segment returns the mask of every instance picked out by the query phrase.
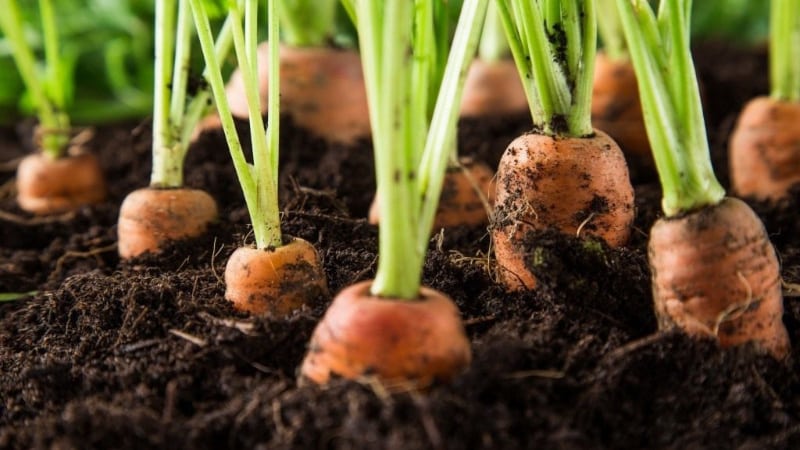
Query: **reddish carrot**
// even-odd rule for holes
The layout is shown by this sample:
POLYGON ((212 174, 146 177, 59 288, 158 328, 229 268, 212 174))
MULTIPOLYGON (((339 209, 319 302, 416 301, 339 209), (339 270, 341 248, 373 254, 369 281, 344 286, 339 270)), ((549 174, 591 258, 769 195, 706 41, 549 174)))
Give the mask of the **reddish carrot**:
POLYGON ((169 242, 200 236, 206 231, 210 223, 217 219, 217 206, 213 198, 204 191, 185 188, 158 188, 150 187, 137 190, 127 195, 121 206, 118 222, 118 251, 121 258, 126 259, 137 257, 145 253, 160 253, 169 242))
POLYGON ((22 209, 37 214, 53 214, 76 209, 81 206, 98 203, 104 200, 106 195, 106 187, 102 170, 95 156, 89 153, 78 153, 52 160, 46 153, 36 153, 23 158, 17 170, 17 201, 22 209))
POLYGON ((678 328, 691 335, 715 337, 723 347, 752 342, 779 359, 789 353, 789 341, 782 319, 783 309, 778 261, 761 221, 744 202, 728 198, 714 175, 710 159, 700 96, 690 52, 688 3, 680 0, 663 0, 657 20, 645 0, 617 0, 642 95, 643 110, 664 194, 662 206, 667 217, 658 220, 651 230, 648 251, 652 275, 652 285, 655 309, 661 329, 678 328))
POLYGON ((553 229, 572 236, 601 238, 614 247, 627 243, 634 216, 633 193, 625 160, 619 148, 609 136, 592 128, 590 109, 596 34, 593 2, 553 2, 546 12, 540 4, 525 6, 521 2, 507 1, 497 2, 521 78, 530 84, 526 90, 536 132, 519 137, 509 145, 501 159, 497 174, 496 203, 492 226, 492 236, 496 259, 498 280, 509 290, 532 289, 537 284, 526 241, 531 231, 553 229), (562 33, 562 38, 548 39, 553 33, 562 33))

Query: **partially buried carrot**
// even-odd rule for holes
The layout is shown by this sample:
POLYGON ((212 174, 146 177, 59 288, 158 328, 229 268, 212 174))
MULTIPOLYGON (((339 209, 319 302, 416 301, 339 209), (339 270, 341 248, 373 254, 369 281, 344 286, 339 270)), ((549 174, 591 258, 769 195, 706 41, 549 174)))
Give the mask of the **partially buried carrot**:
POLYGON ((716 338, 723 347, 752 343, 777 358, 786 357, 790 348, 787 332, 782 322, 783 308, 778 260, 763 225, 750 208, 740 200, 728 198, 715 176, 711 164, 699 92, 690 51, 688 3, 681 0, 663 0, 657 20, 646 0, 616 0, 638 79, 645 118, 663 190, 662 208, 667 216, 652 226, 648 248, 654 303, 660 330, 677 328, 693 336, 716 338))
POLYGON ((496 272, 498 279, 508 290, 533 289, 537 283, 530 247, 532 232, 553 229, 570 236, 600 238, 613 247, 624 245, 629 237, 634 215, 633 192, 625 159, 617 144, 603 132, 592 128, 590 112, 592 72, 594 62, 596 33, 594 1, 566 2, 553 0, 526 6, 523 1, 504 0, 497 3, 521 78, 530 85, 526 90, 535 130, 514 140, 504 152, 498 167, 495 206, 492 222, 492 236, 497 265, 496 272))

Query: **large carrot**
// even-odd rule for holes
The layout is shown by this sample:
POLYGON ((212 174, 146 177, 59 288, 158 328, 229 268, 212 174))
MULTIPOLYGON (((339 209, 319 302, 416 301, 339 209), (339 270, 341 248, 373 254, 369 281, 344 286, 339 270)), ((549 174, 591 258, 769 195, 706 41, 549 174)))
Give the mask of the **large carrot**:
MULTIPOLYGON (((192 17, 188 0, 164 0, 156 3, 156 39, 152 158, 153 164, 149 186, 134 191, 128 195, 121 205, 118 221, 118 253, 124 259, 134 258, 148 252, 159 253, 171 242, 201 236, 218 216, 216 201, 204 191, 185 187, 183 183, 184 162, 192 134, 201 118, 209 111, 210 93, 208 86, 201 86, 189 97, 188 84, 192 43, 192 17)), ((230 49, 230 24, 224 24, 217 46, 217 52, 222 58, 230 49)))
POLYGON ((418 122, 412 112, 426 107, 417 92, 428 92, 430 80, 417 84, 429 41, 423 38, 433 20, 434 0, 422 0, 414 4, 405 0, 347 0, 348 7, 356 16, 369 99, 379 195, 393 207, 381 209, 378 268, 375 280, 356 284, 339 293, 315 330, 306 356, 300 368, 301 379, 325 384, 334 377, 353 379, 372 376, 385 383, 399 383, 412 387, 425 387, 436 380, 449 380, 470 363, 471 352, 457 308, 444 294, 420 286, 421 272, 450 151, 448 144, 453 141, 466 68, 474 53, 487 0, 465 0, 430 124, 418 122), (424 151, 420 154, 416 140, 421 124, 424 151), (416 45, 411 58, 407 53, 413 41, 416 45))
POLYGON ((616 0, 639 83, 647 129, 663 189, 662 204, 666 217, 657 221, 651 230, 648 250, 656 315, 661 329, 679 328, 692 335, 717 338, 722 347, 752 342, 779 359, 789 352, 788 336, 781 320, 783 310, 778 262, 761 221, 744 202, 728 198, 715 177, 711 166, 700 97, 689 46, 688 32, 691 1, 682 0, 663 0, 657 18, 646 0, 616 0))
POLYGON ((59 37, 55 11, 51 0, 39 0, 39 10, 44 38, 45 62, 47 69, 42 77, 37 70, 35 56, 23 33, 23 21, 17 0, 1 0, 0 29, 10 45, 13 58, 35 107, 39 121, 36 140, 41 149, 41 153, 28 156, 18 166, 16 182, 19 207, 35 214, 52 214, 76 209, 81 206, 105 200, 106 188, 101 168, 95 157, 76 146, 70 146, 70 118, 65 112, 71 100, 71 90, 64 75, 64 65, 59 47, 59 37))
POLYGON ((800 40, 800 0, 772 0, 771 7, 770 67, 772 95, 754 99, 746 105, 740 116, 730 141, 729 154, 731 182, 734 192, 738 195, 773 201, 788 196, 791 187, 800 181, 800 129, 797 125, 800 121, 800 48, 797 44, 800 40))
MULTIPOLYGON (((331 142, 350 144, 369 135, 369 117, 363 75, 358 54, 354 49, 332 48, 327 46, 334 32, 336 0, 297 0, 284 5, 280 19, 286 31, 280 51, 280 72, 282 79, 280 97, 281 111, 291 117, 294 123, 331 142)), ((242 74, 238 69, 232 75, 226 89, 233 114, 241 119, 248 116, 247 99, 242 74)), ((268 43, 262 43, 257 50, 258 84, 262 105, 267 105, 269 94, 269 72, 268 43)))
POLYGON ((520 75, 524 82, 535 131, 513 141, 502 156, 498 170, 495 207, 492 228, 498 278, 508 290, 531 289, 537 286, 527 242, 532 232, 553 229, 572 236, 600 238, 613 246, 624 245, 628 239, 634 215, 633 192, 624 158, 618 146, 604 133, 592 128, 590 112, 592 77, 595 57, 596 25, 594 0, 571 1, 545 0, 538 2, 503 0, 497 3, 520 75))
MULTIPOLYGON (((220 64, 216 52, 204 0, 189 0, 207 69, 206 75, 217 107, 233 162, 251 219, 256 248, 239 248, 228 261, 225 273, 226 289, 225 296, 236 308, 254 313, 287 314, 320 295, 327 293, 326 281, 320 260, 313 246, 304 241, 283 236, 281 232, 277 190, 280 111, 279 100, 276 96, 270 97, 268 107, 269 125, 265 130, 258 93, 257 62, 257 28, 258 0, 244 0, 244 10, 235 2, 228 2, 227 11, 238 65, 242 73, 247 96, 250 128, 250 140, 253 151, 253 165, 247 163, 226 95, 220 64)), ((269 0, 267 4, 269 46, 270 92, 279 92, 278 39, 280 1, 269 0)))

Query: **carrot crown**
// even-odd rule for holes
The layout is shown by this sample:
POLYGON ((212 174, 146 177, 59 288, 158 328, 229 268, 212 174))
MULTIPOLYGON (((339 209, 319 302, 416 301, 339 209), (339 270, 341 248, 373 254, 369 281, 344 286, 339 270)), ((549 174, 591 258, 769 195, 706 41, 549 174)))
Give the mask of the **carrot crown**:
POLYGON ((59 49, 59 33, 51 0, 38 0, 44 38, 44 43, 46 70, 43 76, 37 71, 35 54, 24 36, 23 21, 17 0, 0 0, 0 29, 9 41, 13 57, 25 85, 30 94, 38 115, 42 137, 41 145, 43 152, 54 159, 64 155, 70 136, 70 120, 65 111, 70 100, 71 89, 66 85, 67 78, 63 76, 64 68, 59 49))
MULTIPOLYGON (((257 73, 257 17, 259 0, 245 0, 241 2, 224 0, 224 7, 227 12, 237 61, 244 80, 249 115, 250 137, 253 150, 253 165, 246 161, 227 98, 219 60, 218 60, 205 3, 211 0, 190 0, 196 27, 207 69, 206 74, 220 117, 237 176, 241 185, 252 224, 257 248, 278 247, 282 245, 277 191, 278 177, 279 121, 279 95, 270 95, 268 108, 269 126, 265 129, 261 112, 257 73)), ((279 0, 267 0, 269 52, 269 92, 279 92, 278 34, 279 0)))
POLYGON ((384 206, 381 210, 378 271, 371 290, 374 295, 406 299, 418 299, 422 267, 445 171, 454 141, 458 109, 467 67, 476 49, 483 17, 488 0, 468 0, 464 2, 439 88, 430 68, 442 40, 434 33, 442 29, 435 26, 436 9, 445 3, 433 0, 350 0, 343 2, 357 26, 369 106, 375 157, 378 193, 384 206), (436 99, 431 120, 427 113, 432 96, 436 99), (428 96, 438 89, 438 95, 428 96))
POLYGON ((647 0, 616 0, 639 86, 646 128, 663 190, 662 208, 668 217, 717 203, 724 197, 725 193, 715 176, 711 164, 701 102, 689 44, 689 22, 692 0, 661 0, 657 18, 647 0))
MULTIPOLYGON (((152 157, 151 186, 170 188, 181 187, 183 183, 183 164, 192 134, 200 121, 211 107, 210 102, 211 97, 210 88, 206 85, 200 86, 189 99, 187 95, 193 32, 193 22, 188 0, 164 0, 156 2, 155 46, 152 157)), ((220 32, 216 48, 217 60, 224 59, 229 52, 232 38, 229 17, 220 32)))
POLYGON ((318 47, 325 46, 328 39, 332 37, 334 30, 337 0, 284 0, 281 5, 280 12, 280 18, 283 30, 283 41, 294 47, 318 47))
POLYGON ((771 24, 770 49, 771 95, 777 99, 796 102, 800 101, 800 0, 772 0, 771 4, 770 19, 771 24))
POLYGON ((597 34, 594 0, 497 0, 498 9, 507 35, 513 57, 519 71, 528 100, 534 125, 544 134, 580 137, 591 135, 593 131, 591 124, 591 95, 597 34))

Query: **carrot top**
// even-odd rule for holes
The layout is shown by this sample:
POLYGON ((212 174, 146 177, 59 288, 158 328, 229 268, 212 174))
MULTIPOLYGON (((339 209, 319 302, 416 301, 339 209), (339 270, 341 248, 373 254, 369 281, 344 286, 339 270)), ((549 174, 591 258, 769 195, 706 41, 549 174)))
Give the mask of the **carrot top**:
MULTIPOLYGON (((257 248, 279 247, 283 244, 281 234, 277 192, 278 178, 279 124, 279 95, 270 96, 268 108, 269 126, 265 129, 261 111, 258 88, 256 50, 257 46, 257 18, 259 0, 225 1, 224 7, 228 15, 237 62, 243 75, 249 112, 250 132, 254 164, 250 164, 246 161, 226 95, 220 64, 215 47, 205 3, 211 0, 190 0, 196 27, 207 69, 206 74, 220 117, 237 176, 241 184, 252 225, 257 248), (241 26, 244 20, 244 32, 241 26)), ((279 0, 267 0, 269 51, 270 57, 269 92, 279 92, 278 34, 279 0)))
POLYGON ((440 85, 436 80, 434 58, 442 56, 442 28, 434 26, 437 12, 445 3, 437 0, 350 0, 343 2, 356 23, 361 49, 375 153, 378 195, 388 207, 381 209, 378 270, 371 289, 374 295, 412 300, 418 298, 422 267, 445 171, 453 146, 461 94, 468 65, 476 49, 482 19, 489 0, 465 0, 440 85))
POLYGON ((605 53, 611 60, 619 60, 628 57, 628 50, 626 45, 620 17, 616 7, 615 0, 596 0, 598 9, 597 19, 598 29, 602 42, 605 53))
POLYGON ((800 0, 772 0, 770 14, 770 65, 772 97, 782 100, 800 102, 800 0))
POLYGON ((17 0, 0 0, 0 29, 9 41, 13 57, 25 85, 30 93, 39 119, 42 136, 41 147, 45 154, 54 159, 64 155, 70 138, 70 120, 65 111, 71 98, 67 83, 67 78, 63 75, 65 70, 59 48, 59 35, 52 0, 38 0, 44 38, 45 61, 46 69, 43 76, 39 73, 35 56, 24 35, 22 15, 17 0))
POLYGON ((596 42, 595 0, 498 0, 497 5, 508 39, 513 57, 520 73, 528 100, 534 125, 544 134, 580 137, 593 134, 590 106, 596 42))
POLYGON ((700 96, 689 44, 689 23, 691 0, 662 0, 656 17, 647 0, 616 0, 637 77, 647 131, 663 190, 662 208, 668 217, 717 203, 724 197, 725 193, 715 176, 711 164, 700 96))
POLYGON ((500 60, 506 57, 510 54, 510 50, 508 42, 503 30, 503 25, 496 6, 495 2, 490 2, 487 10, 478 50, 478 54, 482 60, 491 62, 500 60))
POLYGON ((337 0, 284 0, 281 5, 280 12, 280 18, 283 30, 283 41, 294 47, 318 47, 325 46, 327 40, 331 38, 334 32, 337 0))

